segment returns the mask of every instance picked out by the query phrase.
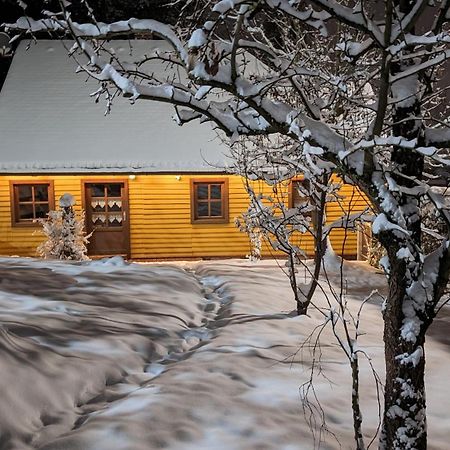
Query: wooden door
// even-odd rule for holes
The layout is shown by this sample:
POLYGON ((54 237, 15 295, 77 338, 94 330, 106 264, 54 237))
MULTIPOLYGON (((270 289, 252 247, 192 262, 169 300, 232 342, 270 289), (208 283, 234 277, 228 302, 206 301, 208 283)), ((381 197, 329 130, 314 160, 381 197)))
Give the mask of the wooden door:
POLYGON ((116 182, 84 182, 86 221, 87 225, 86 228, 88 233, 93 232, 88 247, 88 255, 97 256, 122 255, 129 258, 129 222, 128 191, 126 181, 116 182))

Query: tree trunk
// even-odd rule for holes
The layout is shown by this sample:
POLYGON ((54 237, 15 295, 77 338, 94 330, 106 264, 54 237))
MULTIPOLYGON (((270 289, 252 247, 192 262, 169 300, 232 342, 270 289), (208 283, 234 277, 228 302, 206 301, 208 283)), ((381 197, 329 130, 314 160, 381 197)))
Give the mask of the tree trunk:
POLYGON ((386 380, 384 400, 385 404, 382 434, 380 444, 380 449, 409 449, 424 450, 427 446, 426 411, 426 404, 424 378, 425 360, 424 349, 425 335, 427 324, 423 324, 415 341, 405 340, 402 334, 402 324, 405 317, 404 310, 404 304, 410 300, 406 293, 405 270, 405 263, 398 263, 391 268, 389 292, 384 313, 384 329, 386 380))
MULTIPOLYGON (((397 223, 406 229, 409 234, 407 238, 402 239, 392 233, 380 233, 380 240, 388 252, 389 260, 389 291, 384 312, 384 334, 386 377, 383 425, 380 448, 388 450, 400 450, 405 449, 425 450, 427 446, 425 384, 424 383, 425 357, 424 350, 425 334, 431 320, 427 315, 427 311, 421 309, 421 305, 415 303, 415 299, 408 296, 408 289, 419 278, 423 268, 421 258, 420 205, 418 199, 405 194, 399 194, 397 198, 399 207, 402 211, 404 223, 397 223), (397 251, 402 248, 409 248, 414 259, 406 261, 397 256, 397 251)), ((412 152, 407 153, 404 149, 395 148, 391 159, 401 173, 420 179, 423 168, 423 160, 412 152)), ((409 187, 409 183, 400 177, 393 177, 400 186, 409 187)), ((411 134, 404 129, 394 135, 410 138, 411 134)), ((390 216, 394 223, 394 217, 390 216)))
MULTIPOLYGON (((385 211, 391 221, 405 230, 406 235, 400 236, 392 232, 380 233, 380 240, 387 251, 390 265, 389 272, 389 292, 383 314, 386 376, 383 423, 380 448, 387 450, 399 450, 406 449, 425 450, 427 446, 426 405, 424 377, 425 363, 424 345, 426 331, 430 322, 421 308, 408 294, 408 289, 420 276, 422 270, 420 197, 410 193, 409 189, 415 186, 415 180, 421 180, 424 166, 424 156, 401 147, 394 146, 391 156, 392 177, 399 187, 399 191, 391 193, 397 202, 397 210, 387 207, 385 211), (399 249, 409 249, 412 259, 405 260, 396 255, 399 249)), ((391 85, 391 94, 394 101, 393 112, 393 135, 409 140, 417 140, 418 145, 423 145, 421 110, 419 95, 420 76, 415 74, 391 85)), ((413 0, 390 0, 398 10, 400 18, 408 14, 415 3, 413 0)), ((406 69, 415 62, 407 59, 405 61, 392 63, 390 67, 391 77, 406 69)))
POLYGON ((355 354, 351 360, 352 380, 352 407, 353 417, 354 437, 356 445, 356 450, 365 450, 366 448, 364 443, 364 439, 362 429, 362 415, 360 407, 360 400, 359 377, 359 363, 357 354, 355 354))
MULTIPOLYGON (((422 270, 421 237, 420 198, 410 194, 408 189, 415 186, 415 180, 421 180, 424 166, 423 157, 416 152, 411 152, 401 147, 394 147, 391 157, 392 177, 400 188, 398 192, 392 194, 397 202, 397 211, 387 208, 388 219, 406 230, 407 236, 400 236, 390 232, 380 233, 381 242, 388 252, 390 266, 389 271, 389 292, 383 314, 386 376, 383 423, 380 448, 388 450, 407 449, 425 450, 427 446, 425 383, 425 355, 424 351, 425 335, 430 321, 425 310, 408 295, 408 289, 420 276, 422 270), (402 248, 410 251, 411 259, 402 259, 396 252, 402 248)), ((397 101, 393 109, 393 135, 409 140, 416 139, 419 145, 423 142, 420 99, 418 89, 419 77, 413 74, 396 86, 392 85, 392 98, 397 101)), ((401 17, 409 12, 414 2, 410 0, 394 0, 393 4, 399 11, 401 17)), ((403 64, 398 62, 391 65, 390 72, 393 76, 414 63, 406 60, 403 64)))
MULTIPOLYGON (((314 256, 314 270, 312 274, 312 278, 306 294, 300 299, 298 289, 296 291, 297 311, 298 315, 305 315, 311 302, 318 284, 323 259, 327 249, 327 236, 324 237, 323 229, 325 224, 325 214, 327 195, 326 189, 319 192, 318 198, 312 197, 315 208, 313 212, 312 223, 314 230, 314 247, 315 251, 314 256)), ((327 186, 329 182, 330 176, 327 174, 322 177, 322 185, 327 186)))

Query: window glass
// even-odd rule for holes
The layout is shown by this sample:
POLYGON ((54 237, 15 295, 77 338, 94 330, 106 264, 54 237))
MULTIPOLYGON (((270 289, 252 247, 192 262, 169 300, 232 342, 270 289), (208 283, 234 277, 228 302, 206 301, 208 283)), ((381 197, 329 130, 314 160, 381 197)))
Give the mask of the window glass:
POLYGON ((198 184, 197 187, 197 198, 201 200, 205 200, 208 199, 208 185, 206 184, 198 184))
POLYGON ((19 202, 31 202, 32 200, 32 186, 30 185, 18 185, 19 198, 19 202))
POLYGON ((213 217, 217 217, 222 215, 222 211, 221 202, 217 202, 211 202, 210 207, 210 215, 213 217))
POLYGON ((108 211, 115 212, 121 211, 122 207, 122 201, 118 199, 112 199, 108 200, 108 211))
POLYGON ((198 217, 207 217, 209 216, 208 211, 208 203, 204 202, 200 202, 202 203, 198 203, 197 208, 197 213, 198 217))
POLYGON ((46 218, 49 211, 49 205, 47 204, 37 204, 35 207, 35 218, 46 218))
POLYGON ((113 183, 115 184, 108 184, 107 187, 107 196, 110 197, 121 197, 121 191, 122 185, 118 183, 113 183))
POLYGON ((46 185, 35 185, 37 186, 34 186, 35 202, 48 202, 48 186, 46 185))
POLYGON ((29 220, 34 219, 33 205, 31 204, 22 204, 20 205, 19 206, 19 220, 29 220))
POLYGON ((104 197, 105 195, 105 185, 103 184, 92 184, 91 187, 91 193, 92 197, 104 197))
POLYGON ((93 214, 92 217, 92 221, 93 225, 100 226, 105 226, 106 216, 102 214, 93 214))
POLYGON ((91 201, 91 207, 93 212, 98 213, 106 211, 106 204, 105 200, 101 200, 97 199, 91 201))
POLYGON ((311 223, 314 228, 316 227, 317 219, 317 210, 312 207, 311 202, 308 201, 309 197, 310 184, 309 180, 303 179, 305 180, 299 180, 293 181, 292 186, 292 207, 296 208, 300 208, 301 213, 304 217, 308 217, 311 219, 311 223))
POLYGON ((211 199, 221 199, 221 185, 211 185, 210 188, 211 195, 210 196, 211 199))
POLYGON ((113 227, 119 227, 123 224, 120 223, 122 222, 118 220, 117 217, 110 217, 109 220, 108 226, 113 227))

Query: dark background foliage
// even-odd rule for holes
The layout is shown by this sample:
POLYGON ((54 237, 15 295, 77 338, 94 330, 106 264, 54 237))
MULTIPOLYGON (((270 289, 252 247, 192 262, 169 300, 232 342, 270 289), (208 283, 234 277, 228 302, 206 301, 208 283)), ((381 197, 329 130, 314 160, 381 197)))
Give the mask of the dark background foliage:
MULTIPOLYGON (((165 22, 175 23, 182 7, 182 1, 177 5, 171 5, 172 0, 90 0, 89 4, 95 12, 97 20, 107 22, 120 20, 132 17, 141 18, 157 18, 165 22)), ((39 18, 42 10, 58 11, 59 7, 58 1, 52 0, 48 1, 42 0, 24 0, 27 5, 26 13, 33 18, 39 18)), ((0 0, 0 20, 3 22, 13 21, 25 13, 18 4, 16 0, 0 0)), ((69 8, 75 21, 84 22, 88 19, 87 11, 82 1, 74 1, 69 8)))

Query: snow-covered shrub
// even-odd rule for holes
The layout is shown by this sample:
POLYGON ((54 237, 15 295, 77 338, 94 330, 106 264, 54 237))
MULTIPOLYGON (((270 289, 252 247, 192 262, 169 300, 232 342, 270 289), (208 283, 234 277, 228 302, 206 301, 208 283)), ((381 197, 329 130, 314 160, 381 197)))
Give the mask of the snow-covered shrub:
POLYGON ((386 251, 379 241, 372 232, 372 226, 371 222, 362 221, 364 222, 359 223, 357 227, 358 231, 358 259, 366 261, 372 266, 376 268, 381 269, 380 260, 386 255, 386 251))
POLYGON ((371 234, 368 249, 368 261, 371 266, 381 269, 380 260, 386 255, 386 251, 380 243, 377 238, 372 235, 371 234))
POLYGON ((244 213, 240 218, 235 218, 235 224, 238 229, 242 232, 247 233, 249 239, 250 245, 250 254, 246 257, 252 261, 256 261, 261 259, 262 239, 263 235, 259 227, 255 226, 248 220, 248 216, 244 213))
POLYGON ((77 260, 75 261, 88 260, 87 251, 87 246, 90 235, 86 235, 84 228, 85 218, 84 210, 78 217, 73 209, 75 202, 74 197, 70 194, 66 193, 60 199, 59 203, 60 209, 49 212, 48 219, 41 219, 40 222, 43 226, 42 233, 48 238, 38 246, 37 251, 38 255, 46 259, 77 260))

